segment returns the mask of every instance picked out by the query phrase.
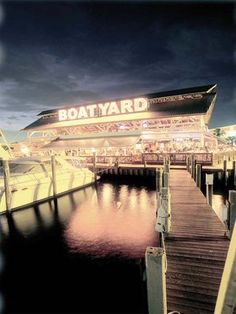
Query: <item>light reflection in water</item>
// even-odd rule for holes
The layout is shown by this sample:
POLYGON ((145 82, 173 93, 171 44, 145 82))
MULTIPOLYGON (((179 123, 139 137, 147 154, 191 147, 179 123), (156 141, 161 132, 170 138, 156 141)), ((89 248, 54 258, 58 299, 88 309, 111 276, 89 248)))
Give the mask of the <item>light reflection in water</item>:
POLYGON ((63 225, 67 224, 72 212, 78 205, 80 203, 89 198, 94 192, 94 188, 90 187, 78 191, 64 196, 58 199, 58 210, 55 210, 54 201, 42 203, 37 206, 32 207, 25 209, 17 211, 13 211, 10 218, 3 214, 0 218, 0 226, 1 234, 6 237, 17 231, 20 235, 26 238, 31 236, 38 232, 40 232, 44 229, 49 229, 53 226, 58 222, 63 225))
POLYGON ((67 244, 72 251, 90 254, 97 257, 101 257, 109 255, 120 255, 130 257, 143 257, 147 246, 157 245, 157 235, 154 229, 155 222, 156 202, 156 195, 155 191, 148 191, 143 187, 128 187, 127 185, 117 186, 106 183, 98 185, 97 191, 90 199, 79 205, 73 213, 65 231, 65 237, 67 244))

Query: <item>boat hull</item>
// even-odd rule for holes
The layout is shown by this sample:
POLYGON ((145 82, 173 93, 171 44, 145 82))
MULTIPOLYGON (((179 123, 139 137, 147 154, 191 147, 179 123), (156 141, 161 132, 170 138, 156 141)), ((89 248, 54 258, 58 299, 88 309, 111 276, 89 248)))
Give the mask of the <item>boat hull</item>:
MULTIPOLYGON (((48 200, 56 196, 60 196, 69 192, 75 190, 85 187, 94 183, 95 181, 93 173, 86 169, 72 172, 66 172, 56 176, 56 195, 54 195, 53 186, 51 176, 38 178, 34 176, 25 178, 21 177, 11 181, 15 181, 10 187, 11 191, 10 208, 12 210, 18 209, 30 206, 34 204, 48 200), (26 185, 26 179, 28 180, 26 185)), ((0 213, 6 212, 6 205, 5 192, 1 192, 0 209, 0 213)))

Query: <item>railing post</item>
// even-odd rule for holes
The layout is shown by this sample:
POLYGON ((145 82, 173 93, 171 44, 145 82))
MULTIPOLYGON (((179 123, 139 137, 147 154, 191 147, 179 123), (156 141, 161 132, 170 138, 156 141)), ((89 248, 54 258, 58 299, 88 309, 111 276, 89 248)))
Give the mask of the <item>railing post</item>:
POLYGON ((206 194, 207 202, 210 206, 212 205, 213 189, 213 178, 214 178, 213 174, 206 174, 206 194))
POLYGON ((196 167, 196 183, 198 188, 200 189, 201 187, 201 169, 202 171, 201 166, 201 164, 197 164, 196 167))
POLYGON ((9 164, 8 160, 2 160, 3 173, 4 177, 4 182, 5 194, 6 210, 7 212, 11 210, 11 199, 10 182, 10 173, 9 164))
POLYGON ((234 160, 232 164, 233 179, 233 184, 235 188, 236 186, 236 161, 234 160))
POLYGON ((163 187, 164 187, 168 188, 169 184, 169 172, 163 171, 163 187))
POLYGON ((144 168, 146 168, 147 164, 145 156, 145 154, 142 154, 142 156, 144 168))
POLYGON ((190 166, 190 162, 189 157, 190 156, 186 155, 186 169, 189 173, 190 166))
POLYGON ((227 176, 228 172, 227 174, 227 161, 225 155, 224 157, 223 166, 223 170, 224 176, 223 174, 224 180, 224 185, 227 186, 227 178, 228 180, 227 176))
POLYGON ((57 192, 56 176, 56 166, 55 155, 52 155, 51 158, 51 162, 52 178, 53 194, 54 198, 56 196, 57 192))
POLYGON ((147 247, 145 254, 145 259, 147 279, 147 283, 148 305, 148 310, 149 314, 167 314, 167 308, 166 285, 166 278, 165 269, 166 255, 163 248, 147 247))
POLYGON ((229 193, 229 234, 231 239, 232 235, 233 230, 236 220, 236 191, 232 190, 230 190, 229 193))
POLYGON ((191 176, 194 180, 195 174, 195 166, 196 162, 193 153, 191 156, 191 176))
POLYGON ((189 167, 188 171, 191 175, 192 165, 192 156, 193 155, 189 156, 189 167))
POLYGON ((230 241, 230 245, 228 251, 221 281, 216 304, 214 314, 231 314, 235 313, 236 305, 236 295, 235 291, 236 273, 236 241, 233 241, 233 239, 236 239, 236 225, 235 223, 234 228, 232 234, 232 240, 230 241))
POLYGON ((156 168, 156 191, 159 192, 163 185, 163 169, 161 168, 156 168))
POLYGON ((119 157, 117 155, 116 160, 116 167, 118 170, 119 166, 119 157))
POLYGON ((170 168, 168 163, 164 164, 164 170, 163 168, 164 172, 169 172, 169 168, 170 168))
POLYGON ((158 196, 159 196, 158 200, 157 201, 157 216, 155 228, 156 231, 164 234, 165 235, 170 232, 171 224, 171 208, 170 204, 171 196, 169 190, 169 188, 163 187, 160 191, 158 196))
POLYGON ((96 151, 93 151, 93 171, 95 174, 96 168, 96 151))

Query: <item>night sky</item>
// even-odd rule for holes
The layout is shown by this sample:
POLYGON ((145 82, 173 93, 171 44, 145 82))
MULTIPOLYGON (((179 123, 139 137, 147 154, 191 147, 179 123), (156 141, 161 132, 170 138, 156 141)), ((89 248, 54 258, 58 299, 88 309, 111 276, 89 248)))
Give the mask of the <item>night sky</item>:
POLYGON ((82 2, 42 1, 38 2, 6 1, 2 5, 4 14, 0 28, 1 48, 0 87, 1 129, 18 130, 33 122, 40 111, 59 107, 65 105, 93 102, 100 100, 131 96, 214 83, 218 83, 218 98, 209 127, 236 124, 235 84, 236 80, 235 62, 236 56, 235 8, 233 3, 181 3, 127 2, 104 2, 92 1, 82 2))

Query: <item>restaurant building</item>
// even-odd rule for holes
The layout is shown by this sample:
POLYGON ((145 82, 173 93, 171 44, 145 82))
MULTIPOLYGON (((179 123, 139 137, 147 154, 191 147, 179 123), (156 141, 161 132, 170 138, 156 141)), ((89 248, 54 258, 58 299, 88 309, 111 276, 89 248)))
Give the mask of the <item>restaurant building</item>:
POLYGON ((64 107, 41 112, 38 119, 24 129, 28 135, 28 142, 34 150, 42 148, 55 151, 62 151, 79 155, 85 155, 95 151, 99 155, 133 155, 139 153, 188 153, 192 152, 205 153, 213 151, 217 146, 217 138, 207 130, 216 99, 216 84, 155 93, 98 102, 64 107))

